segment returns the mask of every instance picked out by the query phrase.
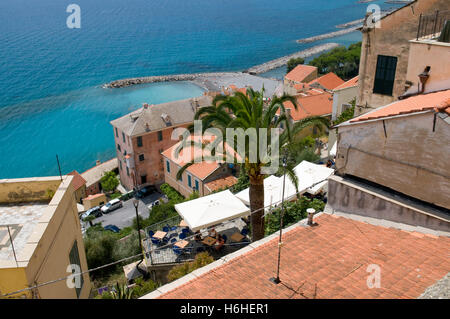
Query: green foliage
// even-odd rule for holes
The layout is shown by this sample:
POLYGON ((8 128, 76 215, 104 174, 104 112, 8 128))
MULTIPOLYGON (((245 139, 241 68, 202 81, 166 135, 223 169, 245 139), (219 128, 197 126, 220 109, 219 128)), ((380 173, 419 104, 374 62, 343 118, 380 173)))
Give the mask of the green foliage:
POLYGON ((287 147, 288 153, 288 161, 294 166, 295 166, 304 160, 311 162, 316 162, 320 159, 319 155, 315 154, 315 140, 310 136, 300 139, 295 139, 290 143, 289 143, 287 147))
POLYGON ((194 260, 190 262, 187 262, 177 266, 173 267, 168 274, 167 278, 169 282, 173 281, 180 278, 197 269, 207 265, 208 264, 213 262, 214 260, 212 256, 210 256, 207 252, 203 252, 196 255, 194 260))
MULTIPOLYGON (((286 210, 283 219, 283 228, 287 227, 307 217, 306 208, 314 208, 318 212, 323 210, 325 206, 324 202, 318 199, 310 199, 304 196, 294 202, 289 202, 285 203, 286 210)), ((279 230, 280 228, 280 215, 281 207, 275 208, 271 214, 266 216, 266 225, 265 232, 267 236, 279 230)))
POLYGON ((347 80, 359 74, 359 66, 361 51, 361 42, 352 44, 347 48, 343 46, 338 47, 328 52, 324 53, 310 61, 308 65, 317 66, 320 74, 325 74, 331 72, 333 72, 340 77, 347 80))
POLYGON ((53 197, 55 193, 55 191, 51 189, 47 189, 45 193, 45 197, 46 196, 48 200, 51 200, 53 197))
POLYGON ((287 63, 287 73, 288 73, 292 70, 298 65, 300 64, 304 64, 305 61, 304 58, 298 57, 300 58, 291 58, 287 63))
MULTIPOLYGON (((91 230, 86 237, 84 242, 88 267, 91 268, 95 268, 115 261, 113 255, 114 247, 116 243, 117 239, 112 232, 104 231, 101 227, 101 231, 97 231, 91 230)), ((108 271, 104 269, 100 269, 92 274, 99 277, 108 271)))
POLYGON ((179 216, 174 207, 176 203, 172 201, 167 202, 169 203, 162 203, 159 205, 153 207, 150 214, 149 218, 145 221, 146 225, 152 225, 173 217, 179 216))
POLYGON ((350 103, 352 106, 341 113, 333 123, 333 125, 337 125, 344 122, 349 120, 353 118, 354 116, 355 107, 356 101, 354 98, 350 103))
POLYGON ((237 183, 230 188, 231 192, 235 194, 249 187, 249 183, 250 183, 248 174, 246 174, 245 169, 246 168, 242 165, 240 169, 240 175, 239 175, 237 183))
POLYGON ((116 283, 115 289, 110 293, 112 297, 112 299, 132 299, 133 294, 133 290, 129 288, 125 285, 119 285, 119 283, 116 283))
POLYGON ((181 202, 185 199, 181 194, 168 184, 166 183, 164 183, 160 188, 162 192, 166 195, 170 202, 171 201, 181 202))
MULTIPOLYGON (((138 235, 136 231, 131 232, 127 238, 122 238, 125 233, 114 233, 109 231, 105 231, 101 226, 95 226, 88 229, 84 240, 87 262, 89 268, 94 268, 117 261, 124 258, 139 254, 140 250, 138 239, 138 235)), ((92 277, 102 277, 119 267, 119 263, 118 265, 98 270, 92 273, 92 277)), ((128 228, 126 232, 130 231, 128 228)))
POLYGON ((138 298, 153 291, 158 288, 158 284, 151 280, 144 281, 142 278, 139 278, 135 280, 136 286, 133 287, 133 298, 138 298))
POLYGON ((121 198, 122 196, 123 195, 119 192, 115 192, 113 193, 108 196, 111 200, 117 198, 121 198))
POLYGON ((119 184, 119 179, 118 179, 116 174, 112 171, 105 173, 105 175, 101 178, 100 182, 103 190, 107 192, 114 192, 119 184))

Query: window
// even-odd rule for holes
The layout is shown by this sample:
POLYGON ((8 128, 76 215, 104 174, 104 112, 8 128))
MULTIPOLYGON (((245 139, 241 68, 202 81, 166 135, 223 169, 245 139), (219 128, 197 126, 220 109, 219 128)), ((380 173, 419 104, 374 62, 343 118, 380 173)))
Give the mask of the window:
POLYGON ((123 169, 122 166, 122 162, 119 158, 119 169, 122 170, 123 169))
POLYGON ((143 146, 142 137, 143 136, 139 136, 138 138, 137 136, 137 145, 138 147, 142 147, 143 146))
POLYGON ((170 161, 168 160, 166 160, 166 164, 167 172, 170 173, 170 161))
POLYGON ((147 183, 147 175, 142 175, 141 178, 141 184, 143 184, 147 183))
POLYGON ((116 137, 119 137, 118 132, 117 126, 115 129, 116 137))
POLYGON ((181 174, 179 179, 178 180, 182 182, 183 181, 182 174, 181 174))
MULTIPOLYGON (((71 273, 82 272, 77 243, 76 239, 69 254, 70 265, 76 265, 78 269, 73 269, 71 273)), ((84 282, 83 274, 78 277, 75 277, 75 288, 77 296, 77 298, 79 298, 84 282)))
POLYGON ((188 186, 192 188, 192 179, 191 175, 188 174, 187 176, 188 178, 188 186))
POLYGON ((140 154, 139 157, 139 161, 144 161, 145 157, 144 159, 144 154, 140 154))
POLYGON ((397 57, 386 56, 382 55, 378 55, 376 71, 374 84, 373 93, 376 93, 386 95, 392 95, 395 76, 397 61, 397 57))
POLYGON ((343 104, 342 105, 341 112, 347 111, 346 110, 351 108, 352 106, 351 104, 345 103, 343 104))
POLYGON ((158 141, 162 141, 163 137, 162 131, 158 131, 158 141))
POLYGON ((127 176, 130 176, 129 171, 129 167, 127 166, 126 168, 127 176))
POLYGON ((195 181, 195 190, 197 190, 198 192, 199 188, 199 182, 196 178, 195 181))
POLYGON ((117 148, 120 152, 121 151, 121 147, 120 144, 117 144, 117 148))
POLYGON ((123 143, 126 143, 125 136, 125 135, 122 131, 122 135, 123 143))

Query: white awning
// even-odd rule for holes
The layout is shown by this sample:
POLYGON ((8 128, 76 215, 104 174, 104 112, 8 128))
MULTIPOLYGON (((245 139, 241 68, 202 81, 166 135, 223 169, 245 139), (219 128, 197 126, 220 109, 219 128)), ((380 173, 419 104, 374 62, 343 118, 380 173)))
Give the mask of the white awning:
POLYGON ((249 208, 245 205, 228 190, 219 192, 175 205, 175 208, 178 213, 189 226, 192 231, 196 231, 217 224, 240 217, 245 216, 249 214, 249 208))
MULTIPOLYGON (((334 170, 323 165, 314 164, 307 161, 303 161, 295 167, 294 170, 298 179, 298 194, 308 193, 315 194, 321 190, 327 183, 326 179, 333 174, 334 170)), ((278 177, 271 175, 264 180, 264 205, 267 211, 272 206, 276 206, 280 204, 282 199, 283 185, 283 177, 278 177)), ((294 185, 288 176, 286 176, 285 189, 285 194, 284 199, 288 201, 293 199, 297 193, 294 185)), ((234 195, 238 198, 246 205, 250 205, 249 192, 249 188, 248 188, 234 195)))

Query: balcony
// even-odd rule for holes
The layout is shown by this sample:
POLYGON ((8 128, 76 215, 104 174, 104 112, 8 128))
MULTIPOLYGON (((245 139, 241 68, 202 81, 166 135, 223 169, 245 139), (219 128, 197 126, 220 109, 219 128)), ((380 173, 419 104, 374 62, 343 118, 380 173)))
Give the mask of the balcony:
POLYGON ((437 11, 433 14, 429 15, 420 15, 416 38, 416 40, 428 39, 429 40, 436 40, 440 36, 441 32, 444 28, 446 21, 450 20, 450 10, 445 11, 437 11))

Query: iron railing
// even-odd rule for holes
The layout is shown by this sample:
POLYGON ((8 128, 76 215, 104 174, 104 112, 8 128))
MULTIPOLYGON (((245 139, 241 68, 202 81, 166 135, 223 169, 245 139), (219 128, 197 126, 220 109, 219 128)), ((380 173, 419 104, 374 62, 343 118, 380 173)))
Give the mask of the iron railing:
POLYGON ((441 11, 437 10, 434 14, 424 15, 420 14, 418 27, 417 32, 416 40, 423 39, 432 39, 437 38, 444 27, 446 21, 450 19, 450 10, 445 11, 441 11))

